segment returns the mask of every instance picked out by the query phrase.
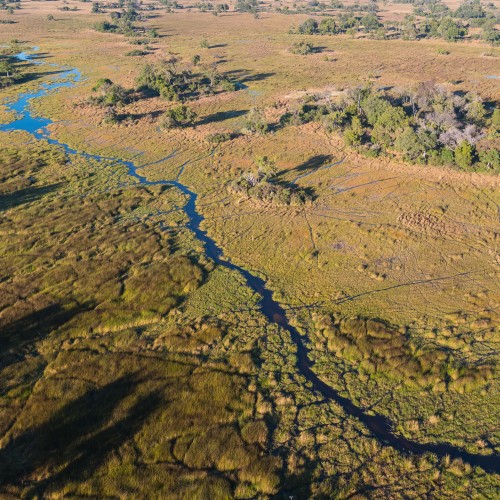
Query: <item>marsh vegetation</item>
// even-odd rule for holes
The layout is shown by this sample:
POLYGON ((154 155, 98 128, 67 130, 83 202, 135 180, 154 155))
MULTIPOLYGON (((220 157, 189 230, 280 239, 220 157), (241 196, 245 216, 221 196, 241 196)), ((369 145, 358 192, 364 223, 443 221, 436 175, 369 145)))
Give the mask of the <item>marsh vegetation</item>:
POLYGON ((498 397, 498 301, 499 112, 495 57, 497 35, 496 8, 475 2, 277 2, 238 1, 227 4, 182 1, 56 2, 2 6, 2 32, 0 121, 5 124, 0 132, 0 262, 0 493, 6 497, 161 496, 172 498, 299 498, 496 497, 499 488, 498 397), (22 120, 27 108, 33 121, 22 120))

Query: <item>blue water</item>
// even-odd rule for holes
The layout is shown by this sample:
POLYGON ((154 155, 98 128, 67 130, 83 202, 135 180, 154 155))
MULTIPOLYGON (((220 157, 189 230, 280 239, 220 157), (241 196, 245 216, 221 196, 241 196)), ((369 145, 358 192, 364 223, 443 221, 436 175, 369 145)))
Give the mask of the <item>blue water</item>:
MULTIPOLYGON (((80 152, 65 144, 51 138, 47 127, 53 122, 49 119, 32 115, 30 111, 31 100, 46 96, 50 92, 74 86, 83 79, 78 69, 61 69, 55 82, 42 84, 39 91, 19 95, 17 99, 6 107, 18 115, 12 123, 0 125, 0 131, 22 131, 27 132, 37 139, 44 139, 63 148, 68 155, 75 155, 98 161, 112 161, 127 168, 128 174, 142 185, 166 185, 175 187, 186 196, 187 201, 183 209, 188 218, 186 226, 204 246, 205 253, 218 265, 239 273, 245 280, 248 286, 261 297, 259 305, 262 313, 270 322, 278 325, 287 331, 297 348, 297 367, 301 373, 324 398, 334 401, 342 407, 347 414, 359 419, 381 443, 388 445, 402 452, 420 455, 426 453, 434 453, 440 457, 460 458, 465 462, 482 467, 485 471, 500 472, 500 455, 475 455, 446 443, 440 444, 422 443, 411 441, 394 433, 392 422, 384 415, 368 414, 366 410, 357 406, 350 400, 342 396, 333 388, 320 379, 313 371, 313 365, 308 356, 308 351, 299 332, 291 325, 283 308, 273 297, 264 280, 224 258, 221 248, 200 227, 204 218, 196 209, 197 194, 178 180, 186 165, 198 159, 184 163, 181 167, 178 176, 174 180, 149 181, 137 172, 137 168, 143 168, 148 165, 137 166, 131 161, 80 152)), ((29 53, 23 52, 17 55, 18 60, 31 61, 37 64, 45 64, 29 53)), ((174 157, 177 152, 175 150, 171 155, 149 165, 160 163, 174 157)), ((316 169, 309 173, 299 176, 297 180, 320 169, 316 169)), ((325 168, 341 163, 339 162, 319 168, 325 168)))

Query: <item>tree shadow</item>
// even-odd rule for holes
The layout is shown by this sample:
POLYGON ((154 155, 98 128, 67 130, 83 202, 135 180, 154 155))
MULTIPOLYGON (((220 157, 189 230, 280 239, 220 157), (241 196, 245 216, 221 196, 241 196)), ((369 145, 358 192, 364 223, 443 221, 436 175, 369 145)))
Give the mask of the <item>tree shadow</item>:
POLYGON ((155 119, 162 115, 164 112, 160 110, 156 110, 154 111, 141 113, 137 113, 121 114, 117 115, 117 120, 120 121, 127 119, 138 120, 145 118, 155 119))
POLYGON ((301 164, 291 169, 286 170, 282 170, 275 175, 280 178, 284 175, 289 173, 294 172, 300 176, 300 174, 304 174, 309 171, 316 170, 326 165, 333 160, 333 155, 317 155, 310 158, 301 164))
POLYGON ((212 114, 204 117, 197 122, 196 125, 203 125, 211 123, 221 122, 229 119, 236 118, 244 115, 248 113, 248 110, 235 110, 231 111, 223 111, 212 114))
POLYGON ((58 189, 63 184, 59 183, 58 183, 45 186, 24 188, 11 193, 0 194, 0 211, 5 211, 27 203, 31 203, 52 192, 58 189))
POLYGON ((45 59, 52 58, 54 57, 48 52, 37 52, 36 54, 32 54, 30 57, 30 61, 41 59, 45 59))
POLYGON ((275 75, 275 72, 259 73, 252 74, 247 70, 242 69, 238 70, 232 70, 225 73, 225 76, 230 77, 236 78, 240 83, 261 81, 266 79, 275 75))
POLYGON ((209 46, 209 49, 222 48, 227 47, 227 44, 221 43, 222 44, 217 44, 209 46))
POLYGON ((136 389, 137 381, 134 375, 127 375, 96 389, 90 391, 56 411, 49 419, 37 427, 31 428, 9 442, 0 452, 0 485, 21 487, 32 484, 27 497, 43 496, 43 492, 52 484, 80 478, 89 478, 103 462, 110 452, 117 449, 139 431, 145 420, 162 403, 159 393, 153 391, 139 397, 123 416, 123 403, 136 389), (119 412, 120 418, 114 420, 114 415, 119 412))
POLYGON ((254 82, 264 80, 270 77, 275 75, 275 73, 273 72, 268 72, 266 73, 258 73, 251 75, 246 76, 241 80, 243 83, 248 82, 254 82))
MULTIPOLYGON (((55 71, 41 72, 36 72, 22 73, 21 75, 17 75, 15 83, 18 84, 22 84, 26 83, 31 82, 38 79, 53 75, 57 75, 61 74, 61 70, 53 70, 55 71)), ((27 65, 31 68, 34 67, 31 65, 27 65)))

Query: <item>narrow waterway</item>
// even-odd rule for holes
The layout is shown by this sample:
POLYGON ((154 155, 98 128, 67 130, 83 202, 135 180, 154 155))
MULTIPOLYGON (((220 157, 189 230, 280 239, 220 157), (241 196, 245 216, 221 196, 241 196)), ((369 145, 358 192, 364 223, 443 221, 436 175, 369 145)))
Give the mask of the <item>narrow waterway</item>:
MULTIPOLYGON (((485 471, 500 473, 500 456, 472 454, 454 446, 444 443, 433 444, 411 441, 394 433, 392 422, 384 415, 369 414, 319 378, 313 371, 313 365, 308 356, 308 351, 299 332, 290 324, 285 311, 279 303, 273 299, 272 293, 261 278, 225 259, 222 251, 200 226, 204 218, 196 209, 197 194, 179 181, 179 176, 173 180, 149 181, 136 170, 142 167, 130 161, 79 152, 65 144, 51 138, 46 127, 52 123, 50 119, 31 115, 30 104, 33 99, 40 98, 58 89, 74 86, 83 78, 77 69, 62 69, 53 83, 44 83, 37 92, 20 94, 16 101, 7 104, 7 108, 17 114, 15 120, 8 124, 0 125, 0 131, 24 131, 39 139, 45 139, 50 143, 62 146, 68 155, 75 155, 99 161, 110 160, 127 168, 129 175, 137 180, 142 185, 168 185, 178 189, 186 196, 187 201, 183 208, 188 218, 187 227, 204 246, 206 254, 218 265, 240 273, 250 288, 261 296, 260 309, 269 322, 277 324, 288 332, 297 348, 297 367, 300 372, 324 398, 334 401, 341 406, 346 413, 360 420, 380 442, 404 453, 420 455, 426 453, 433 453, 440 457, 448 456, 452 459, 459 458, 473 466, 481 466, 485 471)), ((34 57, 24 52, 16 56, 20 60, 43 64, 34 57)))

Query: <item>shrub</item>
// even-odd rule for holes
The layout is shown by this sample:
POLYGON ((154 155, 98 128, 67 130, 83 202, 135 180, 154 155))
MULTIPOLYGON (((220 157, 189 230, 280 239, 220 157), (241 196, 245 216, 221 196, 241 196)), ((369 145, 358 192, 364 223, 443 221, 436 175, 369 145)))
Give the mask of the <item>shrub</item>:
POLYGON ((195 112, 191 110, 188 106, 180 105, 175 107, 171 108, 164 113, 160 127, 163 129, 167 129, 177 127, 185 127, 193 123, 197 116, 195 112))
POLYGON ((252 108, 248 114, 245 124, 245 128, 249 131, 254 133, 265 134, 269 129, 269 125, 265 122, 262 111, 256 108, 252 108))
POLYGON ((290 47, 290 52, 294 54, 301 55, 307 55, 313 52, 313 46, 310 42, 302 41, 300 42, 294 42, 290 47))
POLYGON ((127 56, 144 56, 150 54, 147 51, 138 49, 135 49, 130 51, 125 54, 127 56))
POLYGON ((231 133, 227 132, 223 132, 225 133, 217 133, 211 134, 207 136, 207 141, 213 144, 218 144, 231 140, 231 133))

